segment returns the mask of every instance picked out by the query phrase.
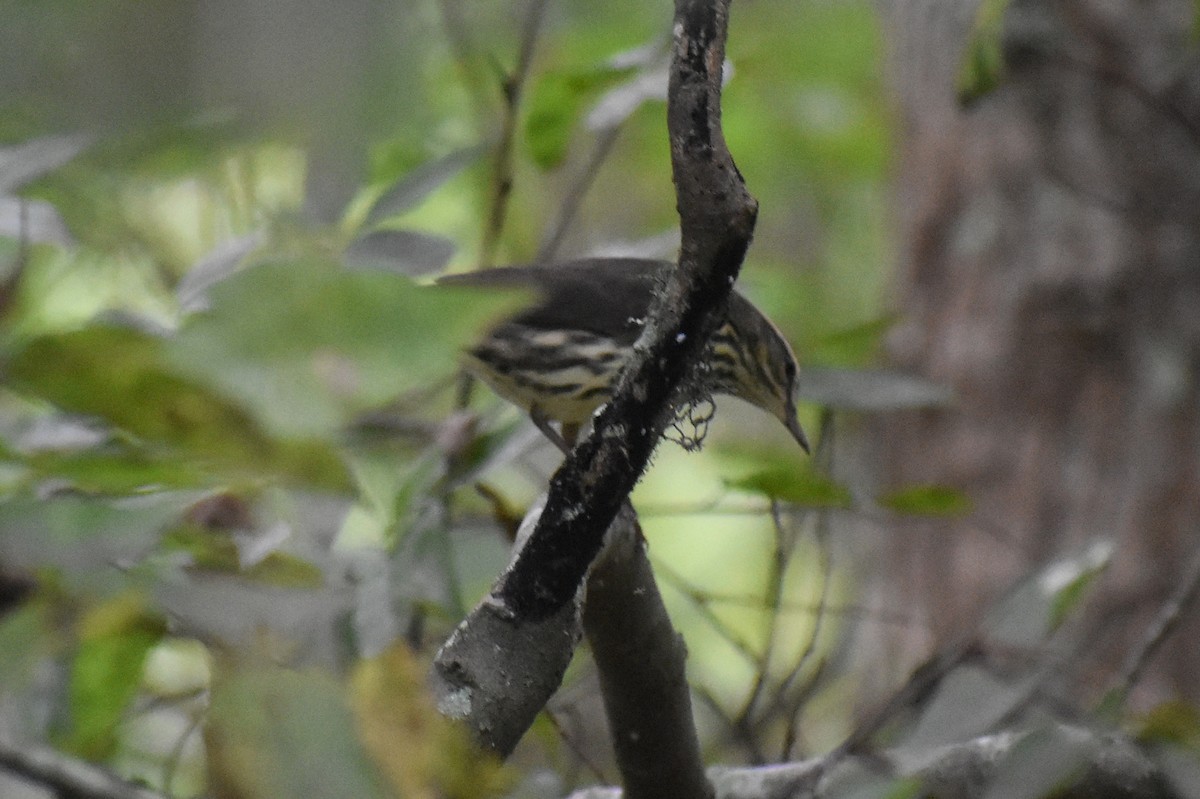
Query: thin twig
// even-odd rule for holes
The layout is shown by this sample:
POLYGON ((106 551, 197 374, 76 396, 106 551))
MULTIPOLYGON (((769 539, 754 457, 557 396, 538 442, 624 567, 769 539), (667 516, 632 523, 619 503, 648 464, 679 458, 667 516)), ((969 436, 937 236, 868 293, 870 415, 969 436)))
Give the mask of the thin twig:
POLYGON ((493 263, 505 223, 514 180, 512 160, 514 143, 519 122, 522 94, 528 77, 547 0, 531 0, 523 25, 517 63, 512 73, 505 77, 502 87, 504 102, 501 134, 495 155, 491 199, 481 242, 480 265, 486 267, 493 263))
POLYGON ((760 657, 755 651, 751 643, 744 638, 719 618, 709 605, 709 598, 705 592, 689 583, 668 565, 657 559, 653 559, 654 569, 666 584, 674 586, 683 596, 691 602, 697 611, 716 633, 748 661, 753 666, 760 671, 765 668, 760 657))
POLYGON ((826 537, 822 535, 818 537, 818 551, 820 556, 821 584, 812 630, 804 648, 793 667, 780 686, 781 693, 787 693, 808 664, 816 651, 826 614, 826 607, 832 581, 833 559, 826 537))
POLYGON ((463 0, 442 0, 438 4, 443 29, 451 51, 461 70, 463 83, 467 90, 480 125, 490 127, 490 118, 488 95, 477 72, 475 62, 476 50, 468 32, 469 28, 463 16, 463 0))
POLYGON ((584 767, 592 774, 593 778, 603 784, 609 781, 601 767, 593 761, 586 749, 576 741, 559 718, 559 714, 547 707, 544 711, 545 716, 560 738, 584 767))
POLYGON ((779 755, 779 762, 785 762, 795 758, 795 748, 800 738, 800 716, 804 706, 815 693, 825 677, 829 661, 827 657, 821 657, 812 668, 809 677, 793 693, 792 697, 786 701, 786 709, 783 715, 785 720, 785 729, 779 755))
MULTIPOLYGON (((795 690, 798 680, 808 667, 817 650, 826 617, 826 608, 832 581, 833 559, 827 536, 827 530, 818 530, 817 543, 821 564, 821 586, 818 602, 818 607, 808 641, 789 674, 781 683, 778 694, 784 701, 791 694, 793 698, 787 705, 785 737, 784 747, 789 748, 796 738, 796 727, 801 705, 811 692, 817 677, 801 685, 799 691, 795 690)), ((824 526, 826 522, 819 520, 818 524, 824 526)))
POLYGON ((907 681, 882 704, 866 716, 843 742, 829 754, 826 760, 828 768, 834 766, 845 756, 866 752, 869 740, 902 713, 910 711, 924 703, 950 673, 960 665, 976 656, 980 652, 975 638, 966 638, 933 655, 911 673, 907 681))
POLYGON ((771 662, 776 648, 784 581, 789 554, 784 543, 784 529, 778 501, 772 499, 770 507, 774 533, 774 544, 771 562, 767 577, 764 607, 768 614, 765 641, 759 667, 756 672, 755 681, 736 719, 739 725, 746 725, 748 729, 753 729, 753 719, 759 701, 768 683, 771 662))
POLYGON ((1112 694, 1123 704, 1142 675, 1149 661, 1177 627, 1186 609, 1200 596, 1200 548, 1193 555, 1175 592, 1163 603, 1139 645, 1129 652, 1119 676, 1115 682, 1112 694))
POLYGON ((108 770, 45 747, 21 746, 0 739, 0 768, 37 785, 44 786, 59 794, 86 797, 90 799, 166 799, 164 794, 135 785, 117 776, 108 770))
POLYGON ((186 728, 173 745, 171 751, 165 761, 163 767, 162 783, 165 791, 170 793, 183 757, 187 742, 190 736, 199 729, 204 720, 204 711, 192 715, 186 728))
POLYGON ((548 233, 538 251, 536 260, 541 263, 549 262, 555 256, 587 193, 591 188, 601 167, 611 152, 620 132, 621 126, 617 123, 602 130, 598 136, 582 172, 560 204, 558 214, 548 229, 548 233))
POLYGON ((723 723, 729 744, 744 749, 746 753, 746 758, 748 762, 760 764, 765 762, 765 755, 758 747, 757 740, 731 716, 707 687, 701 686, 693 686, 692 690, 694 695, 723 723))

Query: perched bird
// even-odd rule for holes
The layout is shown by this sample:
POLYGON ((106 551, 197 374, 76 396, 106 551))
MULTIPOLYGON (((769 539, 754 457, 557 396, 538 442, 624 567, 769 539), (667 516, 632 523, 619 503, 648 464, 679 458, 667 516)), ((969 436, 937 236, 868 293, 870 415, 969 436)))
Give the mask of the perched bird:
MULTIPOLYGON (((442 277, 438 282, 444 284, 529 290, 535 295, 535 302, 495 326, 466 351, 466 368, 506 399, 528 411, 539 428, 550 435, 549 420, 561 423, 564 439, 571 442, 596 409, 609 400, 617 377, 641 331, 661 272, 673 266, 665 261, 625 258, 590 258, 555 265, 496 268, 442 277)), ((797 367, 795 356, 780 332, 753 304, 735 291, 730 296, 726 317, 711 338, 707 358, 707 390, 715 394, 729 394, 747 401, 777 417, 806 452, 810 447, 796 415, 795 398, 797 367)))

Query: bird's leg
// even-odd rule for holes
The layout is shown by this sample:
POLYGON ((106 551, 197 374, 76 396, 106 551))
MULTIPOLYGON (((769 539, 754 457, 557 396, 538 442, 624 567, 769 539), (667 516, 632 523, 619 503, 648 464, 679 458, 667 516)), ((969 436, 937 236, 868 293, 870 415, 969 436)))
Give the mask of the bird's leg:
POLYGON ((530 409, 530 417, 534 424, 546 437, 552 443, 565 455, 569 454, 571 446, 578 431, 578 425, 563 425, 563 430, 561 434, 553 428, 549 419, 538 405, 534 404, 530 409), (566 438, 570 427, 570 439, 566 438))

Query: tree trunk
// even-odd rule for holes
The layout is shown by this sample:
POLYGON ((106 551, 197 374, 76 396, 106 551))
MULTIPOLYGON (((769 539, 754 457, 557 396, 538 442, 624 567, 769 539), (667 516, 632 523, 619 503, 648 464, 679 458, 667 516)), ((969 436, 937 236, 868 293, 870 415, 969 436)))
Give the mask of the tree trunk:
MULTIPOLYGON (((892 363, 953 387, 959 400, 954 408, 881 417, 872 436, 882 485, 935 482, 965 489, 976 505, 966 523, 917 523, 886 538, 884 589, 892 598, 926 610, 935 637, 968 626, 986 604, 1033 565, 1098 538, 1112 539, 1117 553, 1089 609, 1099 634, 1086 645, 1084 685, 1104 686, 1200 543, 1200 53, 1191 37, 1194 6, 1184 0, 1014 0, 1005 11, 1003 43, 1007 72, 998 88, 965 109, 955 101, 955 82, 974 17, 974 6, 946 0, 893 0, 886 12, 903 132, 898 179, 900 254, 894 292, 901 320, 887 343, 892 363)), ((1194 608, 1186 625, 1168 643, 1139 689, 1142 703, 1181 694, 1200 699, 1200 625, 1194 608)), ((912 659, 930 642, 908 638, 900 645, 912 659)))

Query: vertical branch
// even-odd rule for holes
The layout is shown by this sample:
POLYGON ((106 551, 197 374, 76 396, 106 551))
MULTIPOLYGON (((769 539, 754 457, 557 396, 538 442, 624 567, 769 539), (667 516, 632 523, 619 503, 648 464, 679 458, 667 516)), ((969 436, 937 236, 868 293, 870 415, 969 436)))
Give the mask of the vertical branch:
POLYGON ((513 185, 512 153, 520 116, 520 105, 525 84, 527 80, 547 0, 531 0, 523 25, 518 60, 513 72, 505 77, 502 84, 504 115, 500 138, 495 155, 491 196, 481 243, 480 264, 487 267, 493 262, 505 222, 513 185))
POLYGON ((737 723, 754 736, 754 721, 760 700, 768 686, 771 666, 776 650, 780 615, 782 611, 783 589, 790 552, 789 546, 785 544, 785 531, 779 501, 772 499, 769 507, 774 532, 772 557, 766 582, 765 607, 768 613, 765 635, 765 642, 753 686, 737 717, 737 723))
MULTIPOLYGON (((784 759, 789 758, 798 734, 799 714, 802 706, 823 674, 823 663, 819 662, 813 674, 803 685, 798 681, 817 651, 828 609, 828 603, 833 577, 833 566, 832 553, 825 531, 820 530, 816 540, 820 558, 820 592, 814 615, 813 626, 805 646, 787 677, 781 683, 777 694, 783 708, 785 724, 784 747, 780 755, 784 759)), ((827 523, 823 518, 819 523, 823 526, 827 523)))
POLYGON ((539 248, 536 261, 543 263, 550 261, 555 255, 577 214, 585 196, 592 186, 601 167, 611 152, 621 130, 621 124, 615 124, 600 132, 587 162, 571 190, 563 200, 543 242, 539 248))
POLYGON ((466 0, 440 0, 438 7, 442 29, 453 57, 459 67, 462 82, 469 96, 480 127, 491 130, 491 115, 489 111, 492 102, 480 74, 479 63, 479 55, 469 33, 464 7, 466 0))
POLYGON ((677 0, 674 30, 674 45, 668 91, 668 123, 673 173, 681 222, 681 267, 692 272, 695 283, 724 278, 735 279, 751 237, 757 213, 757 202, 751 197, 727 147, 721 126, 720 94, 730 0, 677 0))
POLYGON ((645 550, 645 543, 631 508, 627 507, 629 516, 619 516, 604 554, 598 559, 589 576, 583 624, 598 669, 604 705, 621 774, 625 799, 701 799, 712 796, 712 788, 706 779, 693 717, 685 669, 686 645, 673 627, 657 588, 645 550))

